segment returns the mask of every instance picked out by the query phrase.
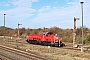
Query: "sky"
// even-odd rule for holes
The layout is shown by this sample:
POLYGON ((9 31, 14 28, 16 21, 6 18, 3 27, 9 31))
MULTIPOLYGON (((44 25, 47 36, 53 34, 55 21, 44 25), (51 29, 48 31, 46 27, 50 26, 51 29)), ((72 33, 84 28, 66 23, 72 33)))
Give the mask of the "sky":
POLYGON ((0 26, 4 26, 4 14, 6 14, 5 17, 5 26, 8 27, 12 28, 16 28, 18 27, 18 23, 23 25, 20 25, 20 28, 24 27, 25 28, 41 28, 45 27, 48 28, 56 26, 57 27, 65 29, 69 28, 73 28, 74 24, 74 17, 79 18, 81 19, 76 21, 76 26, 78 27, 82 26, 82 11, 80 2, 82 1, 84 2, 83 7, 83 14, 84 26, 88 27, 89 29, 90 27, 90 22, 89 24, 90 16, 90 1, 88 0, 0 0, 0 26))

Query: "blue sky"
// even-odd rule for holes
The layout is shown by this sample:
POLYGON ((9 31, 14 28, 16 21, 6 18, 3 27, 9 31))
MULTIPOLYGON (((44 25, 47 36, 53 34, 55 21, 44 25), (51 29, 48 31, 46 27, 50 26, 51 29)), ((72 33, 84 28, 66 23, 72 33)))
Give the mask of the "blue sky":
POLYGON ((77 21, 76 24, 77 22, 77 27, 80 27, 81 25, 82 20, 81 20, 81 6, 80 1, 84 1, 84 5, 83 3, 84 9, 84 26, 88 27, 89 29, 90 27, 90 22, 89 24, 90 16, 89 18, 90 14, 90 1, 88 0, 0 0, 0 26, 3 26, 4 24, 4 13, 6 14, 5 19, 6 17, 5 21, 6 19, 6 27, 15 28, 17 28, 18 23, 23 24, 19 27, 23 28, 21 27, 30 28, 42 28, 44 27, 49 28, 55 26, 66 29, 67 28, 73 28, 73 23, 74 25, 73 21, 74 17, 79 18, 80 18, 80 20, 77 21))

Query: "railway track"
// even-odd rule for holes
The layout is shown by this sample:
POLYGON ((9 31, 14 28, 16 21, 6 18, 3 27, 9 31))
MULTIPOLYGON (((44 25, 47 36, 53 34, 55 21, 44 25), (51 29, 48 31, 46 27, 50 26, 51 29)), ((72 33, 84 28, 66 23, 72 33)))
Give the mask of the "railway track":
POLYGON ((13 59, 2 54, 0 54, 0 60, 13 60, 13 59))
MULTIPOLYGON (((23 45, 30 44, 25 41, 26 40, 21 41, 23 40, 18 40, 14 41, 10 40, 11 41, 7 41, 9 42, 13 45, 17 45, 17 47, 21 45, 23 45)), ((73 44, 69 43, 71 44, 67 43, 69 44, 66 44, 66 46, 60 48, 67 49, 76 50, 80 51, 81 50, 80 46, 79 48, 75 48, 74 49, 73 44)), ((85 47, 85 50, 89 52, 90 54, 90 46, 88 50, 88 47, 89 46, 85 47)))
MULTIPOLYGON (((59 58, 57 59, 57 56, 59 56, 60 57, 60 55, 69 55, 75 57, 81 56, 81 57, 88 57, 89 58, 88 56, 90 55, 86 55, 87 56, 84 55, 81 52, 80 55, 79 55, 79 53, 76 52, 80 52, 81 49, 80 48, 73 48, 73 44, 66 44, 66 46, 65 47, 60 47, 59 49, 58 47, 51 47, 49 48, 47 46, 42 46, 42 45, 34 45, 34 44, 30 44, 26 42, 25 40, 18 40, 18 41, 16 41, 15 40, 13 41, 11 40, 11 41, 6 41, 6 42, 0 43, 0 44, 5 45, 5 46, 12 47, 12 48, 19 49, 24 51, 26 51, 30 53, 35 53, 35 54, 39 54, 39 56, 43 56, 48 58, 51 58, 51 59, 30 59, 29 57, 28 59, 23 59, 23 60, 28 60, 29 59, 29 60, 54 60, 55 59, 56 60, 56 59, 59 60, 59 58), (54 55, 57 55, 56 58, 54 58, 54 55), (41 54, 41 53, 43 53, 41 54), (59 55, 59 54, 61 54, 59 55), (18 47, 17 47, 18 46, 18 47), (43 54, 43 55, 42 55, 43 54), (58 55, 57 55, 58 54, 58 55)), ((90 50, 86 51, 87 53, 90 53, 90 50)), ((19 59, 20 60, 20 58, 17 57, 18 59, 17 60, 19 59)), ((71 59, 68 59, 71 60, 71 59)), ((77 58, 76 59, 77 60, 77 58)), ((25 56, 24 56, 25 57, 25 56)), ((64 57, 64 56, 63 56, 64 57)), ((10 57, 9 57, 10 58, 10 57)), ((15 59, 14 59, 15 60, 15 59)), ((22 59, 21 59, 22 60, 22 59)), ((82 59, 81 59, 82 60, 82 59)))
MULTIPOLYGON (((61 48, 65 49, 69 49, 72 50, 81 51, 81 45, 78 47, 77 48, 73 47, 73 44, 68 44, 64 47, 61 48)), ((90 53, 90 46, 84 46, 83 48, 84 52, 90 53)))
POLYGON ((2 56, 6 57, 11 60, 51 60, 53 59, 48 59, 44 57, 40 56, 30 53, 19 50, 11 48, 1 45, 0 44, 0 48, 1 52, 0 50, 0 55, 4 55, 2 56), (6 53, 7 51, 7 55, 6 53), (3 54, 3 52, 4 52, 4 53, 3 54))
MULTIPOLYGON (((59 48, 67 49, 80 51, 81 50, 80 46, 79 48, 75 48, 74 49, 73 44, 69 43, 71 44, 67 44, 66 46, 62 47, 59 48)), ((25 41, 23 42, 19 40, 20 41, 13 42, 15 43, 11 44, 16 46, 17 44, 17 47, 23 44, 23 45, 30 44, 25 41)), ((88 47, 84 47, 86 52, 87 51, 90 53, 90 46, 88 51, 88 49, 87 49, 88 47)), ((12 42, 12 41, 11 40, 11 42, 12 42)), ((41 46, 42 46, 42 45, 41 44, 41 46)))

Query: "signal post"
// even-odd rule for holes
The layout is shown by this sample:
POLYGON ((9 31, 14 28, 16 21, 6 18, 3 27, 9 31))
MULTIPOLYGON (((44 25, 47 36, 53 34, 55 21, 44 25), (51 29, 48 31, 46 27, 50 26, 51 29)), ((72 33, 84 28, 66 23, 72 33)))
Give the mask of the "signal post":
POLYGON ((75 18, 74 16, 74 24, 73 35, 73 47, 77 47, 76 42, 76 20, 81 20, 79 18, 75 18))
POLYGON ((19 26, 23 24, 19 24, 18 22, 18 40, 19 38, 19 34, 20 36, 19 30, 19 26))

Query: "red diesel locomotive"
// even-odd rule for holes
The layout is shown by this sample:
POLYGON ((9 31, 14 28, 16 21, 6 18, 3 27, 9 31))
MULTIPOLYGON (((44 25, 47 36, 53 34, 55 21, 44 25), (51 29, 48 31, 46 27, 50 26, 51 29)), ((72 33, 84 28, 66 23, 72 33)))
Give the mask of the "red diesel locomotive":
POLYGON ((60 46, 61 47, 66 45, 63 43, 62 42, 60 39, 60 38, 57 34, 53 34, 53 32, 44 32, 41 34, 30 34, 27 39, 27 43, 28 42, 32 44, 38 44, 50 46, 60 46))

